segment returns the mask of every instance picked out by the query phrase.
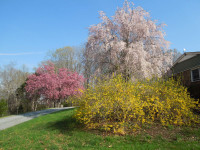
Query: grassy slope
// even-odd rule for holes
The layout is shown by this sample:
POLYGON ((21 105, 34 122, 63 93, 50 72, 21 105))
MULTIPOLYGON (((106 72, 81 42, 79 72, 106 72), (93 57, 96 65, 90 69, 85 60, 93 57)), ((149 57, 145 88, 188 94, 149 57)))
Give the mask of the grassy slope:
POLYGON ((169 140, 165 140, 160 136, 153 138, 149 135, 131 136, 104 136, 86 131, 82 130, 83 129, 77 127, 77 123, 75 121, 72 117, 74 110, 66 110, 64 111, 58 112, 37 118, 11 128, 1 131, 0 132, 0 149, 38 149, 82 149, 113 149, 118 150, 129 149, 133 150, 134 149, 184 149, 188 150, 191 149, 200 149, 200 128, 195 132, 191 130, 186 130, 183 135, 178 135, 176 139, 169 142, 169 140), (185 137, 189 139, 187 141, 183 140, 185 137), (192 139, 195 135, 196 140, 192 139))

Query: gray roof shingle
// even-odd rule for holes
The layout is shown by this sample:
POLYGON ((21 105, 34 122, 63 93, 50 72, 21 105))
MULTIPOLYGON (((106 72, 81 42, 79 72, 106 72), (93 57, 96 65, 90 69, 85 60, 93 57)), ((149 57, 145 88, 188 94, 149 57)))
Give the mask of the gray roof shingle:
POLYGON ((200 54, 197 55, 191 58, 181 62, 175 64, 172 68, 174 74, 176 74, 190 69, 200 66, 200 54))

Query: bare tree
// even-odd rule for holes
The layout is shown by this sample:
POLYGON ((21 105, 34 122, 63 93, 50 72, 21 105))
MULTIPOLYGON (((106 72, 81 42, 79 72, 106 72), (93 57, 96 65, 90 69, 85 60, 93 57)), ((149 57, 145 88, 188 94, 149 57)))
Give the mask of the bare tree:
POLYGON ((173 61, 174 62, 183 54, 176 49, 170 49, 171 53, 172 53, 173 61))
POLYGON ((12 112, 18 111, 20 103, 19 101, 20 101, 16 96, 16 90, 24 83, 27 78, 28 74, 28 69, 24 66, 22 66, 22 69, 16 69, 14 63, 11 63, 7 65, 2 69, 0 71, 0 76, 1 94, 3 98, 7 99, 8 107, 9 111, 12 112))
POLYGON ((40 66, 42 66, 44 64, 48 64, 49 61, 54 63, 55 66, 57 70, 60 68, 66 68, 70 70, 71 71, 75 71, 79 73, 82 73, 83 68, 81 60, 82 51, 83 51, 81 47, 63 47, 64 48, 60 48, 54 51, 49 51, 47 55, 47 60, 43 61, 40 66))

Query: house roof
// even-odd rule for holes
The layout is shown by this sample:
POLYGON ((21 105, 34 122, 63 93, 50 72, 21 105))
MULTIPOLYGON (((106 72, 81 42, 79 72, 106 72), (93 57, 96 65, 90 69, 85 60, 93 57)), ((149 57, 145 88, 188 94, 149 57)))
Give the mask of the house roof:
POLYGON ((196 55, 200 54, 200 50, 199 52, 186 52, 179 57, 173 64, 173 66, 176 64, 191 58, 196 56, 196 55))
POLYGON ((200 66, 200 52, 187 52, 185 53, 178 58, 174 63, 172 67, 174 74, 175 74, 185 71, 189 69, 191 69, 195 67, 200 66))

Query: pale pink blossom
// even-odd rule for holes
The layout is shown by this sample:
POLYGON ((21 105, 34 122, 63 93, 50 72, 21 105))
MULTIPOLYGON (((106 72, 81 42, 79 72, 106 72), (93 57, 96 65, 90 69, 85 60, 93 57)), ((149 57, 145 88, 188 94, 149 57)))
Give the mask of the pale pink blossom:
POLYGON ((130 75, 134 78, 151 77, 152 75, 156 75, 160 76, 169 69, 170 65, 172 65, 172 57, 168 50, 169 42, 164 39, 165 32, 164 34, 163 28, 164 24, 157 25, 156 21, 151 20, 149 13, 144 10, 140 7, 135 7, 126 0, 122 8, 118 8, 115 14, 112 19, 108 18, 104 12, 100 11, 100 18, 102 22, 89 28, 89 35, 86 47, 86 51, 87 57, 92 63, 94 73, 98 73, 100 74, 105 72, 108 70, 111 72, 119 72, 123 73, 125 72, 130 75))

